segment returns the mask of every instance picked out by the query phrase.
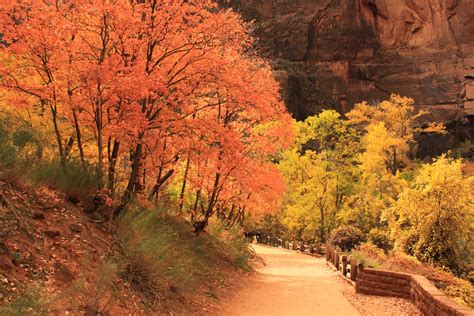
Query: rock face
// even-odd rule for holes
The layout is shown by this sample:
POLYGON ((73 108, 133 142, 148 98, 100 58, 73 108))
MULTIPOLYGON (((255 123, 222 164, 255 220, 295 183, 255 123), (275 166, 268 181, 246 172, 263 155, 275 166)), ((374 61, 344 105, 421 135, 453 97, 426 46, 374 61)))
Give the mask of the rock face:
POLYGON ((343 113, 362 100, 375 101, 387 98, 391 92, 413 97, 418 105, 431 109, 431 120, 450 122, 474 116, 474 101, 474 1, 470 0, 222 0, 244 15, 245 19, 256 21, 259 44, 274 62, 281 83, 288 108, 296 118, 303 119, 329 106, 343 113))

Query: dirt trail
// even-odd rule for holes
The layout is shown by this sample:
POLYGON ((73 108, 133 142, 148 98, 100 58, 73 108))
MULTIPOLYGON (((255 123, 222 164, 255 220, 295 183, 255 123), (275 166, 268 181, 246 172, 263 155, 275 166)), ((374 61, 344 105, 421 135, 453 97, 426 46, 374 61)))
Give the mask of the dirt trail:
POLYGON ((233 298, 223 306, 220 315, 231 316, 251 316, 276 315, 281 316, 314 315, 327 316, 343 315, 347 316, 354 315, 418 315, 416 308, 408 301, 402 299, 368 296, 356 294, 352 286, 341 279, 337 274, 327 267, 324 258, 316 258, 284 249, 274 248, 258 245, 252 245, 259 256, 263 258, 266 265, 258 269, 256 276, 242 284, 233 298))
POLYGON ((309 256, 278 248, 271 248, 259 245, 252 245, 259 256, 263 257, 266 265, 258 270, 259 274, 242 289, 238 293, 226 307, 222 315, 307 315, 361 315, 344 296, 340 290, 340 284, 333 280, 338 277, 327 268, 324 259, 314 258, 309 256))

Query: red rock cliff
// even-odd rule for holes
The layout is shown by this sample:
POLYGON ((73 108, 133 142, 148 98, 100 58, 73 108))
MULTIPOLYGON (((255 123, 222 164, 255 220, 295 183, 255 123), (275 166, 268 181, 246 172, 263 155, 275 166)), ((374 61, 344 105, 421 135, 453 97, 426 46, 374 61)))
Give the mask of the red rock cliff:
POLYGON ((416 103, 431 110, 431 119, 448 122, 469 120, 474 114, 474 0, 223 0, 243 14, 246 19, 255 20, 260 44, 273 60, 282 85, 288 107, 295 117, 301 119, 313 114, 325 107, 331 107, 345 113, 353 104, 362 100, 375 101, 386 98, 392 92, 413 97, 416 103))

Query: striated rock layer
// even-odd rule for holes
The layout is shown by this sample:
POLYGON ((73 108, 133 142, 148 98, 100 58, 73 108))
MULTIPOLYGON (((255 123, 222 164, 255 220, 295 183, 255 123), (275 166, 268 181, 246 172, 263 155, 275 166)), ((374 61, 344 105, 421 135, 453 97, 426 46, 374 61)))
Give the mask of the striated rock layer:
POLYGON ((288 108, 296 118, 303 119, 329 106, 343 113, 362 100, 377 101, 386 98, 392 92, 413 97, 417 105, 428 108, 431 112, 430 119, 449 123, 457 122, 465 127, 463 138, 472 136, 472 118, 474 114, 474 0, 223 0, 249 20, 255 20, 260 45, 274 62, 283 90, 288 108))

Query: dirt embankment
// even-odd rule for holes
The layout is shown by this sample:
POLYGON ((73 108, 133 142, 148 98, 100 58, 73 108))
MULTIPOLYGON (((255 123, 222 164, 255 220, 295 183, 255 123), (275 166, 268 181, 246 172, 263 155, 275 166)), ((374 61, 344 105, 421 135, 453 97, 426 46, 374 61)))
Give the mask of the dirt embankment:
MULTIPOLYGON (((174 271, 151 271, 146 263, 140 266, 145 270, 130 269, 130 260, 119 245, 115 237, 116 226, 111 222, 99 223, 85 211, 80 203, 73 204, 63 193, 43 187, 32 188, 27 186, 8 184, 0 180, 0 315, 17 315, 27 313, 57 314, 62 315, 67 311, 73 314, 95 315, 99 313, 113 315, 148 315, 163 314, 184 315, 196 314, 212 308, 216 305, 221 288, 226 286, 225 282, 217 284, 212 280, 195 285, 196 290, 189 291, 173 283, 173 279, 166 276, 174 271), (150 275, 161 282, 150 287, 150 275)), ((171 269, 179 263, 181 268, 185 268, 183 262, 196 262, 190 260, 184 250, 193 247, 192 243, 204 243, 203 238, 197 239, 189 227, 189 231, 183 231, 181 235, 174 234, 172 246, 175 251, 165 260, 171 269)), ((224 274, 230 281, 237 271, 220 257, 211 265, 219 271, 212 272, 224 274)), ((215 243, 210 235, 204 241, 210 244, 215 243)), ((184 227, 185 223, 179 223, 180 227, 184 227)), ((221 254, 215 249, 216 256, 221 254)))

